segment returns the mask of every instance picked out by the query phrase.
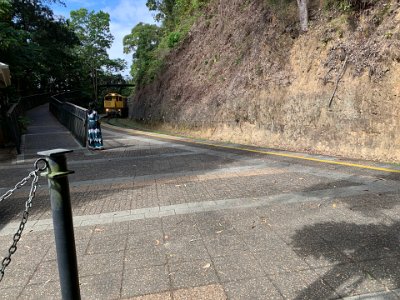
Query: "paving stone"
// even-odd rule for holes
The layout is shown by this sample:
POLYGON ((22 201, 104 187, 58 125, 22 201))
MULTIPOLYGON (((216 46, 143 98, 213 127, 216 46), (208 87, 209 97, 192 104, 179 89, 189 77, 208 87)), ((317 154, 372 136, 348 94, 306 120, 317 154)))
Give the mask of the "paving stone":
POLYGON ((132 249, 145 247, 146 248, 152 248, 155 246, 162 245, 164 242, 164 235, 162 231, 160 230, 153 230, 155 231, 142 232, 130 235, 129 234, 127 245, 127 249, 132 249))
POLYGON ((216 300, 223 300, 227 299, 226 295, 223 289, 220 285, 209 285, 205 286, 197 287, 185 289, 181 289, 173 291, 173 296, 175 300, 186 300, 188 299, 205 300, 211 299, 216 300))
POLYGON ((91 276, 80 277, 80 290, 82 299, 91 299, 95 300, 106 299, 115 299, 120 298, 120 293, 122 282, 122 272, 116 273, 108 273, 106 277, 104 274, 91 276))
POLYGON ((338 265, 327 268, 323 268, 315 269, 315 273, 319 274, 321 280, 334 290, 338 294, 342 297, 377 292, 385 290, 385 286, 368 273, 364 272, 364 267, 368 267, 361 263, 354 263, 356 264, 338 265))
POLYGON ((164 292, 166 293, 148 294, 150 295, 139 296, 131 298, 129 299, 132 300, 171 300, 171 293, 169 292, 164 292))
POLYGON ((210 258, 207 250, 202 239, 195 236, 182 236, 182 237, 169 240, 169 239, 165 241, 164 248, 167 255, 169 261, 174 263, 179 262, 191 261, 197 259, 210 258))
POLYGON ((94 275, 111 273, 122 272, 123 266, 123 261, 124 251, 119 251, 121 252, 117 252, 102 254, 95 254, 79 256, 78 259, 78 270, 80 276, 87 276, 94 275))
POLYGON ((354 245, 354 248, 350 247, 347 249, 343 249, 344 254, 354 261, 359 262, 374 260, 386 258, 390 258, 399 257, 400 253, 400 246, 394 239, 392 243, 384 244, 376 244, 376 243, 364 245, 354 245))
POLYGON ((358 295, 349 297, 341 298, 344 300, 399 300, 399 297, 395 292, 391 291, 384 291, 382 292, 372 293, 368 294, 358 295))
POLYGON ((249 249, 249 248, 236 231, 230 230, 227 231, 221 230, 210 236, 205 237, 204 240, 205 246, 207 247, 208 251, 212 257, 223 256, 231 254, 238 251, 245 251, 249 249))
POLYGON ((258 277, 260 278, 246 279, 228 282, 224 284, 224 288, 229 298, 230 299, 234 300, 238 299, 243 300, 249 299, 260 300, 270 299, 271 300, 280 300, 284 299, 280 292, 275 287, 267 277, 258 277))
POLYGON ((42 283, 36 284, 27 285, 21 294, 18 298, 19 299, 34 300, 32 299, 39 300, 47 300, 60 299, 62 298, 61 294, 61 290, 60 283, 57 281, 47 281, 42 283))
MULTIPOLYGON (((77 257, 85 255, 87 247, 88 247, 90 239, 89 241, 89 239, 83 240, 85 239, 75 240, 75 248, 77 257)), ((57 259, 56 249, 56 245, 52 245, 48 251, 42 261, 55 260, 57 259)))
POLYGON ((224 232, 224 233, 231 232, 236 234, 231 223, 221 216, 221 214, 216 215, 214 212, 213 214, 209 215, 200 216, 195 216, 195 220, 199 231, 204 237, 209 236, 213 237, 217 234, 224 232))
MULTIPOLYGON (((18 267, 14 265, 13 264, 13 260, 7 268, 6 268, 3 279, 1 282, 1 288, 8 288, 15 287, 24 286, 28 283, 35 271, 36 264, 33 264, 34 268, 29 267, 25 268, 24 266, 18 267)), ((29 264, 26 265, 29 266, 29 264)))
POLYGON ((280 237, 287 243, 291 245, 296 246, 315 244, 324 244, 328 243, 311 228, 310 229, 300 226, 295 228, 287 229, 289 228, 275 230, 275 233, 280 237))
POLYGON ((311 244, 305 245, 298 247, 294 247, 293 251, 301 258, 310 266, 314 268, 318 268, 325 267, 338 264, 347 264, 352 262, 350 258, 340 251, 334 247, 330 245, 326 244, 311 244))
POLYGON ((298 257, 294 251, 288 248, 281 248, 276 250, 257 252, 253 252, 255 257, 259 262, 264 271, 268 274, 274 274, 312 269, 309 265, 307 265, 305 261, 298 257))
POLYGON ((51 261, 45 261, 41 263, 40 263, 32 277, 29 282, 29 284, 37 284, 55 280, 57 278, 58 280, 58 267, 56 259, 51 261))
POLYGON ((107 253, 113 252, 117 252, 125 249, 127 244, 127 236, 125 235, 111 235, 103 236, 99 237, 95 235, 90 241, 88 245, 86 250, 86 254, 107 253))
POLYGON ((360 263, 360 265, 366 273, 371 275, 372 277, 376 279, 384 285, 386 289, 395 289, 399 287, 400 275, 398 271, 400 267, 400 262, 397 256, 396 258, 389 258, 373 260, 360 263))
POLYGON ((222 282, 260 277, 265 275, 263 270, 258 261, 254 258, 250 252, 238 252, 233 255, 212 258, 217 272, 222 282))
POLYGON ((284 242, 282 240, 278 235, 271 231, 262 232, 256 231, 258 232, 246 234, 242 234, 241 237, 249 249, 254 252, 273 251, 278 251, 284 248, 288 248, 288 245, 284 242))
POLYGON ((255 215, 247 218, 234 219, 230 219, 229 221, 236 231, 242 234, 258 234, 270 232, 272 231, 271 227, 268 224, 268 220, 266 217, 262 216, 255 215))
POLYGON ((163 292, 169 290, 169 282, 168 273, 165 266, 155 266, 151 267, 136 269, 125 270, 123 277, 122 294, 122 298, 126 298, 136 296, 150 294, 163 292))
POLYGON ((287 299, 337 299, 341 297, 328 285, 320 278, 318 274, 310 270, 306 270, 308 271, 303 271, 287 273, 281 273, 270 277, 272 282, 279 290, 282 295, 287 299))
POLYGON ((218 278, 217 277, 213 266, 210 260, 204 259, 199 260, 194 260, 189 262, 177 263, 170 263, 170 274, 172 282, 173 287, 178 289, 197 286, 206 285, 218 282, 218 278))
POLYGON ((174 227, 169 226, 167 227, 163 226, 163 230, 165 235, 170 239, 174 239, 178 238, 182 236, 191 236, 194 238, 201 238, 201 235, 196 224, 190 224, 186 225, 182 224, 181 225, 174 227))
POLYGON ((128 233, 129 229, 129 222, 120 222, 116 224, 98 225, 93 229, 93 237, 99 237, 111 235, 125 235, 128 233))
POLYGON ((24 287, 23 286, 15 287, 11 287, 7 288, 2 286, 0 292, 0 299, 6 300, 14 300, 18 299, 20 294, 22 291, 24 287))
POLYGON ((124 269, 132 269, 148 267, 153 266, 158 266, 165 265, 167 262, 166 252, 163 246, 155 246, 152 248, 143 248, 127 249, 125 254, 124 263, 124 269))

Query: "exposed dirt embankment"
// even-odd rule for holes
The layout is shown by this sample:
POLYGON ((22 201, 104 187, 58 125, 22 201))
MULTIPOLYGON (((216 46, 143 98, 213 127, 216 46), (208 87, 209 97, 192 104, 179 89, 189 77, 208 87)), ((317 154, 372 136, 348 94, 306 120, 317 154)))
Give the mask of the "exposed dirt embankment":
POLYGON ((312 3, 310 28, 308 32, 300 35, 297 31, 297 12, 295 6, 289 6, 284 11, 268 6, 267 1, 258 0, 244 1, 221 0, 213 2, 191 31, 189 37, 168 58, 168 63, 164 71, 154 83, 140 90, 132 100, 131 117, 183 131, 201 137, 300 151, 304 151, 386 161, 400 161, 400 10, 398 1, 379 1, 375 6, 350 14, 328 12, 320 8, 319 0, 312 3))

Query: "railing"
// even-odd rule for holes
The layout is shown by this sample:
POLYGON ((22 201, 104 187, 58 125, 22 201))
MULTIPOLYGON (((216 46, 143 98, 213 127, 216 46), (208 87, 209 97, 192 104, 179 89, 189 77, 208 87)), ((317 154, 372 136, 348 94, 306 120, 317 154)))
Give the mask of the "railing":
POLYGON ((9 137, 15 144, 18 155, 21 153, 21 140, 22 130, 21 125, 20 118, 22 118, 25 112, 30 109, 48 102, 51 94, 38 94, 32 96, 24 97, 20 98, 17 102, 13 104, 7 112, 6 116, 7 118, 7 130, 9 137))
POLYGON ((87 132, 86 128, 87 124, 86 117, 86 109, 71 103, 61 101, 57 98, 62 98, 57 95, 52 97, 51 98, 49 108, 50 112, 58 119, 60 123, 70 130, 70 131, 80 143, 84 148, 86 145, 87 132))
POLYGON ((22 110, 22 106, 18 104, 20 103, 14 103, 7 112, 7 129, 9 136, 14 143, 18 154, 21 154, 21 130, 20 125, 18 121, 19 117, 22 115, 23 111, 22 110))

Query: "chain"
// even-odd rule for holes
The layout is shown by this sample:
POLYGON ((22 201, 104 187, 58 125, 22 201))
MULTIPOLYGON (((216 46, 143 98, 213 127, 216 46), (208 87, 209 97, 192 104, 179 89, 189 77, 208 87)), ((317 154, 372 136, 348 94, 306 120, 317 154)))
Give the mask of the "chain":
POLYGON ((13 242, 8 251, 8 255, 2 260, 0 268, 0 282, 2 281, 6 267, 10 264, 11 260, 11 256, 16 252, 17 248, 17 244, 20 239, 26 223, 27 223, 30 209, 32 205, 32 201, 35 196, 38 184, 39 176, 39 172, 46 170, 48 166, 46 160, 41 158, 37 160, 34 164, 35 170, 29 173, 29 175, 16 184, 14 188, 8 191, 2 196, 0 198, 0 202, 5 199, 9 198, 16 190, 22 187, 32 178, 33 178, 28 198, 25 203, 25 208, 22 215, 22 219, 20 223, 19 227, 17 231, 13 237, 13 242), (40 161, 45 163, 44 167, 39 167, 38 165, 40 161))

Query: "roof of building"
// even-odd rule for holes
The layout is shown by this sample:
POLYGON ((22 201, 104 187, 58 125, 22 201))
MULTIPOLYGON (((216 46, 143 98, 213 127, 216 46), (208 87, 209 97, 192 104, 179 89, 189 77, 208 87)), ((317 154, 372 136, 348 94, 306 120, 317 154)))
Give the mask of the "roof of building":
POLYGON ((0 88, 4 88, 10 85, 11 85, 11 77, 8 65, 5 64, 0 62, 0 88))

